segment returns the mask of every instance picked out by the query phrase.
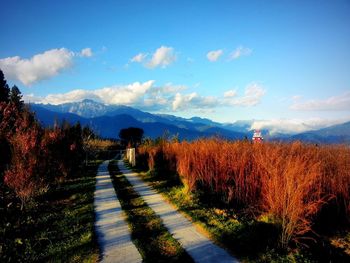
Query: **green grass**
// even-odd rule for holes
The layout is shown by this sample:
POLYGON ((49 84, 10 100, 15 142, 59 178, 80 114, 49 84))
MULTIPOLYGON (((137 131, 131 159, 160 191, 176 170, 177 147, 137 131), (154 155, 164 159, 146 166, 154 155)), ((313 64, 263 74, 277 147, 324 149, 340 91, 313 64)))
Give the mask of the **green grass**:
POLYGON ((18 204, 8 204, 8 208, 6 212, 6 225, 1 230, 4 241, 1 245, 0 252, 0 262, 97 262, 99 255, 99 251, 94 232, 94 209, 93 205, 95 184, 95 178, 97 167, 101 162, 95 162, 79 174, 74 175, 74 178, 68 179, 62 183, 52 187, 48 192, 37 198, 22 211, 18 211, 18 204))
POLYGON ((143 258, 144 262, 193 262, 191 258, 176 240, 171 235, 164 226, 161 220, 154 212, 134 190, 125 177, 119 172, 118 167, 115 161, 112 161, 109 165, 109 170, 112 177, 115 188, 123 210, 126 212, 128 221, 131 228, 133 241, 139 250, 143 258))
MULTIPOLYGON (((157 174, 157 171, 145 172, 135 169, 143 179, 149 183, 159 192, 163 195, 182 212, 190 218, 195 223, 202 227, 207 234, 217 243, 228 249, 233 254, 237 256, 242 262, 321 262, 324 258, 327 262, 329 254, 321 252, 318 248, 314 251, 305 247, 294 247, 287 250, 282 250, 278 248, 278 230, 275 225, 269 223, 263 218, 256 219, 244 210, 239 215, 232 209, 208 198, 204 192, 189 193, 185 187, 173 176, 169 176, 168 179, 164 175, 157 174)), ((341 251, 331 250, 339 255, 332 255, 332 262, 346 262, 347 258, 341 251)), ((330 247, 324 247, 323 249, 327 249, 330 247)))

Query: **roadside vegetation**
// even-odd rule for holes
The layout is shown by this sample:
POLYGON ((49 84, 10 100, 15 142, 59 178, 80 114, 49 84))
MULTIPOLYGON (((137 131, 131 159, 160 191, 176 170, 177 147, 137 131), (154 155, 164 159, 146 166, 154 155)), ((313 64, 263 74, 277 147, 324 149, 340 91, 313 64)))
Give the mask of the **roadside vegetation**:
POLYGON ((36 196, 26 205, 24 209, 20 209, 21 203, 14 197, 9 204, 7 201, 5 210, 0 213, 4 215, 1 219, 3 227, 1 227, 1 262, 97 262, 99 255, 99 251, 94 232, 94 209, 93 204, 95 184, 95 177, 97 168, 101 161, 89 162, 89 166, 71 176, 63 182, 51 185, 50 189, 41 195, 36 196))
POLYGON ((139 250, 142 256, 144 262, 193 262, 191 258, 176 240, 171 235, 164 226, 161 220, 154 212, 134 190, 131 185, 124 176, 120 173, 117 165, 117 161, 111 161, 108 167, 110 172, 115 189, 123 210, 126 212, 128 221, 131 229, 131 234, 133 241, 139 250))
POLYGON ((142 176, 150 182, 182 211, 205 228, 216 241, 223 244, 239 257, 247 261, 269 262, 274 260, 279 261, 324 261, 343 262, 349 260, 350 183, 350 149, 344 145, 330 146, 309 145, 298 142, 288 144, 274 143, 252 144, 248 142, 233 142, 217 139, 205 139, 192 142, 169 142, 165 140, 149 141, 138 149, 137 159, 138 169, 145 171, 142 176))
MULTIPOLYGON (((9 88, 3 74, 0 69, 0 235, 0 262, 50 262, 54 261, 73 262, 97 262, 99 253, 94 234, 94 213, 93 202, 97 167, 101 161, 95 161, 96 158, 103 158, 101 151, 93 152, 89 144, 95 135, 87 128, 82 128, 79 123, 73 125, 66 123, 57 124, 49 128, 45 128, 36 120, 35 116, 23 102, 21 93, 16 86, 9 88)), ((101 142, 93 144, 107 148, 101 142)))

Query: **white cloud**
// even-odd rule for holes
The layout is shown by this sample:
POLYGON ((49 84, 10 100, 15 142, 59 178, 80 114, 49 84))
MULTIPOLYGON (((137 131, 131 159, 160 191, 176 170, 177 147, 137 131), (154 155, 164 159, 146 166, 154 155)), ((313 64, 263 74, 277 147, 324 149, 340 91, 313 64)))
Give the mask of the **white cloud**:
POLYGON ((46 104, 50 103, 55 105, 65 103, 80 101, 84 99, 92 99, 97 101, 101 101, 99 97, 92 91, 91 91, 80 89, 76 90, 74 90, 66 93, 58 94, 50 94, 40 100, 39 102, 46 104))
POLYGON ((244 106, 249 107, 257 105, 266 92, 261 86, 256 83, 254 83, 247 86, 244 95, 239 97, 235 90, 230 90, 225 92, 223 97, 205 96, 200 96, 195 92, 188 94, 182 94, 178 92, 175 96, 172 103, 172 109, 175 111, 181 110, 192 109, 204 110, 213 109, 217 107, 226 106, 244 106))
POLYGON ((213 62, 217 61, 222 54, 223 54, 223 50, 219 49, 220 50, 214 50, 207 53, 207 59, 212 62, 213 62))
POLYGON ((142 83, 136 82, 123 87, 117 86, 104 88, 93 92, 103 101, 107 104, 117 104, 132 105, 138 102, 154 84, 154 80, 152 80, 142 83))
POLYGON ((80 55, 82 57, 89 57, 93 56, 93 53, 91 48, 85 48, 81 50, 80 55))
POLYGON ((44 97, 39 97, 32 94, 24 95, 23 98, 26 102, 37 103, 52 104, 56 105, 64 103, 79 101, 86 99, 91 99, 107 104, 114 104, 134 106, 142 109, 151 111, 164 110, 171 110, 171 105, 176 93, 184 90, 187 88, 182 85, 174 85, 170 83, 160 86, 155 86, 153 80, 141 83, 137 82, 127 85, 116 85, 93 90, 76 89, 66 93, 56 94, 50 94, 44 97))
POLYGON ((231 53, 229 56, 229 60, 234 60, 239 58, 240 57, 245 56, 249 56, 252 52, 253 51, 249 48, 243 47, 244 46, 240 46, 238 47, 232 52, 231 53))
POLYGON ((93 54, 91 48, 85 48, 80 51, 76 53, 65 48, 58 49, 52 49, 39 54, 37 54, 30 58, 22 58, 19 56, 9 57, 0 59, 0 67, 4 72, 7 78, 14 80, 18 80, 24 84, 29 86, 39 81, 51 78, 57 75, 63 71, 71 67, 73 64, 74 57, 78 56, 83 57, 91 57, 93 54))
POLYGON ((343 94, 339 96, 333 96, 328 98, 324 100, 311 100, 303 102, 299 102, 300 98, 293 98, 294 102, 292 106, 290 108, 294 110, 307 111, 350 111, 350 91, 348 91, 343 94))
MULTIPOLYGON (((258 104, 263 96, 265 95, 266 91, 263 87, 256 83, 252 83, 246 87, 244 96, 235 98, 231 98, 234 96, 228 97, 227 96, 226 92, 224 95, 225 99, 226 97, 225 103, 226 105, 237 106, 254 106, 258 104)), ((230 94, 236 95, 231 92, 233 91, 228 91, 232 93, 230 94)))
POLYGON ((174 111, 179 110, 184 110, 192 108, 197 109, 203 110, 204 109, 213 108, 219 105, 219 101, 216 97, 206 96, 201 96, 199 95, 195 92, 192 93, 183 95, 179 93, 176 94, 174 99, 172 103, 172 108, 174 111))
POLYGON ((267 129, 270 134, 282 133, 287 134, 299 133, 319 129, 333 125, 343 123, 348 120, 344 119, 332 120, 316 118, 309 119, 304 119, 306 120, 298 119, 279 119, 265 120, 255 121, 251 126, 251 130, 256 129, 267 129))
POLYGON ((115 104, 133 106, 144 110, 153 111, 177 111, 193 109, 207 112, 218 107, 229 106, 253 106, 257 104, 264 93, 264 90, 256 84, 252 84, 246 88, 246 92, 242 97, 238 96, 234 90, 227 91, 224 95, 219 97, 213 96, 202 96, 195 92, 186 94, 182 92, 189 88, 183 85, 175 85, 170 83, 160 86, 155 86, 153 80, 141 83, 137 82, 127 85, 116 85, 93 90, 76 89, 66 93, 58 94, 50 94, 44 97, 37 97, 32 94, 24 95, 24 101, 34 103, 59 104, 84 100, 85 99, 92 99, 107 104, 115 104))
POLYGON ((143 83, 137 82, 128 85, 122 86, 117 86, 105 87, 100 89, 92 90, 86 90, 80 89, 71 91, 67 93, 59 94, 51 94, 41 99, 40 102, 46 104, 48 103, 57 105, 58 104, 72 102, 76 101, 80 101, 84 99, 91 99, 102 102, 108 104, 116 104, 131 105, 135 104, 140 100, 141 100, 146 93, 153 85, 154 81, 151 80, 143 83))
POLYGON ((142 63, 147 56, 147 54, 141 53, 140 53, 136 55, 129 61, 131 62, 142 63))
POLYGON ((175 85, 171 83, 168 83, 163 86, 160 86, 154 87, 149 91, 149 95, 155 97, 159 96, 163 96, 165 94, 175 94, 179 92, 187 89, 187 87, 183 85, 175 85))
MULTIPOLYGON (((142 52, 136 55, 132 58, 130 60, 131 63, 143 63, 143 66, 147 68, 153 68, 160 67, 164 68, 176 61, 177 57, 172 47, 162 46, 157 49, 157 50, 153 52, 150 59, 146 60, 149 54, 147 53, 142 53, 142 52)), ((129 64, 126 65, 129 66, 129 64)))
POLYGON ((175 62, 177 58, 173 48, 171 47, 162 46, 156 50, 153 54, 151 59, 150 59, 146 65, 146 66, 150 68, 154 68, 159 66, 163 68, 164 68, 175 62))
POLYGON ((29 59, 23 59, 18 56, 5 58, 0 60, 0 67, 4 72, 9 79, 13 79, 21 81, 25 85, 30 85, 38 81, 50 78, 56 75, 62 71, 72 66, 74 54, 75 53, 64 48, 54 49, 46 51, 43 53, 35 55, 29 59))
POLYGON ((231 98, 237 95, 237 92, 234 90, 229 90, 224 93, 224 98, 231 98))

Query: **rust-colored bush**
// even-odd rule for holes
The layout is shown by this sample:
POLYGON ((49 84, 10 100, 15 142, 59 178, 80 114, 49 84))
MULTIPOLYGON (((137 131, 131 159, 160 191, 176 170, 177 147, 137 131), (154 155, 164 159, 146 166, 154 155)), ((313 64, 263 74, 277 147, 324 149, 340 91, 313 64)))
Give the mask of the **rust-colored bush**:
POLYGON ((221 196, 221 200, 230 205, 247 208, 266 215, 275 223, 281 227, 281 243, 283 247, 287 246, 290 240, 300 241, 303 236, 312 229, 315 217, 323 206, 332 200, 336 200, 336 205, 344 211, 344 219, 349 220, 350 208, 350 148, 346 146, 319 146, 304 144, 299 142, 289 143, 274 143, 252 144, 246 141, 238 141, 234 142, 217 139, 202 139, 191 142, 163 142, 157 145, 149 145, 140 149, 139 153, 148 158, 148 165, 150 169, 166 166, 168 171, 176 171, 189 191, 194 191, 203 188, 207 194, 215 194, 221 196))
POLYGON ((314 152, 315 149, 311 146, 305 146, 298 142, 296 143, 283 145, 279 144, 264 145, 256 157, 256 161, 261 164, 260 170, 262 183, 261 193, 261 200, 262 208, 281 228, 281 235, 280 239, 282 247, 286 247, 292 238, 297 241, 306 233, 311 230, 313 216, 315 216, 326 199, 322 194, 321 169, 320 162, 314 152))

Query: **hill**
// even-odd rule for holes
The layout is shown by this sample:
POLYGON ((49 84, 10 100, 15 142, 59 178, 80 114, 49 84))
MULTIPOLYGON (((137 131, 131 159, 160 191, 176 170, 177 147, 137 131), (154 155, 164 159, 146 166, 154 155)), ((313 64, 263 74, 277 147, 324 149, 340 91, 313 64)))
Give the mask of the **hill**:
MULTIPOLYGON (((143 128, 146 136, 153 138, 162 136, 166 130, 170 135, 178 135, 180 139, 192 140, 196 138, 217 136, 229 139, 241 139, 246 137, 251 138, 253 133, 250 129, 255 120, 242 120, 231 123, 219 123, 206 118, 194 117, 189 119, 167 114, 154 114, 142 111, 128 106, 118 105, 107 105, 91 100, 84 100, 80 102, 65 103, 60 105, 40 104, 30 104, 31 108, 35 111, 40 121, 47 126, 52 126, 56 120, 61 121, 66 120, 73 123, 78 121, 83 125, 88 125, 103 137, 116 138, 120 129, 132 126, 143 128)), ((262 130, 265 140, 290 141, 298 140, 311 143, 346 143, 350 144, 350 122, 336 125, 318 130, 305 132, 297 134, 276 134, 270 135, 268 130, 262 130)))
POLYGON ((350 144, 350 122, 346 122, 346 123, 335 125, 325 128, 319 130, 306 132, 291 136, 287 139, 292 141, 295 140, 300 140, 305 142, 316 143, 343 143, 350 144))
POLYGON ((60 123, 67 121, 71 123, 79 122, 83 125, 87 125, 93 129, 99 135, 106 138, 117 138, 120 130, 121 129, 129 127, 138 127, 143 129, 146 137, 156 138, 164 135, 165 132, 168 132, 170 136, 176 135, 181 139, 193 140, 194 138, 218 136, 229 139, 243 139, 246 134, 227 130, 217 127, 206 126, 206 128, 200 129, 205 124, 194 124, 181 118, 175 122, 170 119, 137 110, 126 106, 121 106, 109 112, 102 116, 90 118, 86 118, 73 113, 63 112, 63 107, 51 107, 52 105, 46 107, 36 104, 31 104, 30 106, 31 110, 35 112, 38 119, 45 126, 53 126, 56 121, 60 123), (53 109, 58 109, 59 111, 53 111, 53 109))

